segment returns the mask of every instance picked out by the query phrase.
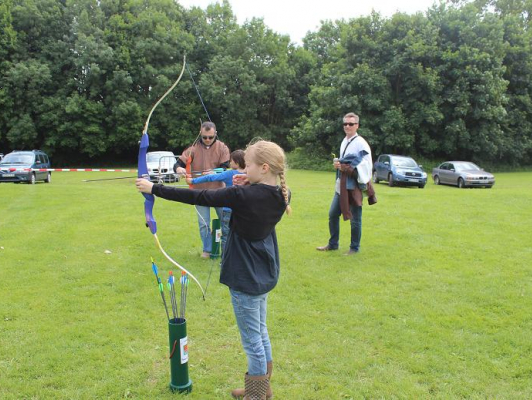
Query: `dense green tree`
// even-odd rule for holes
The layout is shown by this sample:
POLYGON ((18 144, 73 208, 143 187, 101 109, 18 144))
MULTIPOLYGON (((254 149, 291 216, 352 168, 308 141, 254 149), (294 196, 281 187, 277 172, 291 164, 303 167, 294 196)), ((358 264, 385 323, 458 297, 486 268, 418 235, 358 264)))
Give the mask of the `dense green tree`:
POLYGON ((17 37, 17 33, 13 26, 13 17, 12 12, 13 4, 13 0, 4 0, 0 5, 0 60, 4 61, 8 59, 15 49, 17 37))
POLYGON ((503 36, 504 31, 501 21, 492 14, 487 14, 481 18, 472 6, 465 6, 460 10, 440 8, 429 13, 429 18, 440 31, 440 63, 438 67, 440 79, 443 87, 441 109, 446 118, 441 127, 440 152, 435 155, 478 160, 496 160, 498 147, 504 139, 501 128, 501 124, 506 116, 504 105, 507 100, 505 94, 507 83, 503 76, 504 72, 503 62, 505 47, 503 36))
POLYGON ((226 142, 233 147, 243 147, 254 137, 261 137, 274 140, 283 146, 288 146, 288 137, 290 130, 303 111, 302 106, 306 100, 305 88, 297 87, 304 91, 291 92, 297 85, 296 71, 302 74, 301 79, 306 80, 305 76, 310 72, 311 61, 303 57, 301 52, 297 52, 287 36, 277 34, 265 26, 263 19, 253 19, 244 24, 241 28, 233 30, 226 40, 226 49, 223 54, 214 57, 200 79, 200 85, 214 120, 218 125, 219 131, 226 142))
POLYGON ((185 53, 188 67, 181 82, 153 114, 149 130, 152 148, 180 151, 197 137, 200 119, 208 119, 199 97, 198 90, 213 121, 217 124, 221 138, 233 148, 243 147, 256 135, 276 141, 288 150, 298 146, 313 156, 328 157, 342 139, 341 115, 352 110, 361 115, 360 132, 368 139, 376 153, 393 152, 436 158, 464 158, 495 163, 532 163, 532 59, 531 0, 454 0, 434 6, 424 14, 409 15, 398 13, 387 19, 376 13, 350 20, 324 21, 316 32, 309 32, 300 47, 291 42, 289 37, 272 31, 261 18, 238 23, 228 0, 212 4, 204 10, 197 7, 186 10, 176 0, 5 0, 0 3, 0 151, 18 148, 44 148, 58 164, 135 160, 138 139, 149 110, 179 75, 185 53))
POLYGON ((47 109, 46 94, 53 78, 47 65, 36 60, 30 60, 10 64, 10 67, 5 73, 3 81, 6 90, 9 95, 9 103, 5 102, 6 108, 4 112, 11 116, 6 123, 7 135, 7 139, 13 148, 21 149, 26 148, 33 148, 36 143, 42 143, 43 132, 40 117, 47 109))
POLYGON ((19 1, 15 0, 4 3, 0 6, 0 14, 5 25, 2 30, 0 52, 2 56, 0 78, 0 103, 2 107, 2 114, 0 118, 0 145, 3 141, 5 147, 15 149, 43 147, 50 128, 47 123, 57 111, 53 98, 56 93, 56 79, 61 80, 61 60, 65 53, 61 40, 68 27, 63 21, 64 5, 54 0, 32 1, 19 1))
POLYGON ((250 131, 259 134, 263 134, 264 130, 257 126, 257 105, 264 89, 262 85, 258 82, 255 73, 240 59, 235 59, 229 56, 217 56, 212 60, 209 72, 202 76, 201 83, 206 100, 211 106, 211 111, 222 139, 232 147, 243 147, 249 139, 250 131))
MULTIPOLYGON (((342 137, 341 116, 348 111, 354 111, 361 115, 360 133, 368 138, 376 153, 391 152, 437 158, 461 158, 499 163, 521 160, 530 163, 530 84, 530 69, 529 32, 520 24, 505 23, 500 15, 479 10, 475 5, 465 5, 459 8, 441 5, 432 8, 426 16, 397 14, 389 19, 383 19, 377 14, 348 21, 337 21, 335 32, 340 32, 339 39, 327 41, 315 34, 309 34, 306 39, 307 47, 315 49, 315 57, 320 61, 320 74, 311 85, 309 110, 292 132, 294 143, 314 153, 327 154, 337 148, 342 137), (513 96, 512 91, 519 91, 514 83, 521 82, 518 96, 513 96), (513 42, 508 36, 511 25, 513 42), (508 118, 512 112, 517 118, 508 118)), ((331 30, 332 24, 326 24, 323 31, 331 30)))
POLYGON ((509 82, 506 94, 508 101, 506 106, 507 116, 502 124, 503 138, 498 148, 499 158, 516 162, 524 161, 530 163, 532 159, 532 30, 522 30, 518 23, 519 17, 508 16, 504 18, 505 30, 505 41, 508 45, 504 61, 505 71, 504 78, 509 82))

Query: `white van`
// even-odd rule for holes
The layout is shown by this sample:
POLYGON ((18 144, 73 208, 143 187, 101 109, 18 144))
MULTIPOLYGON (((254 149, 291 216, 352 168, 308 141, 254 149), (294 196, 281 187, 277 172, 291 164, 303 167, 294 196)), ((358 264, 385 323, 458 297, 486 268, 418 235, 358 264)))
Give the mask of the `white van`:
POLYGON ((173 152, 169 151, 156 151, 147 153, 147 164, 150 181, 161 183, 166 182, 177 182, 179 179, 178 175, 173 172, 173 167, 177 160, 173 152))

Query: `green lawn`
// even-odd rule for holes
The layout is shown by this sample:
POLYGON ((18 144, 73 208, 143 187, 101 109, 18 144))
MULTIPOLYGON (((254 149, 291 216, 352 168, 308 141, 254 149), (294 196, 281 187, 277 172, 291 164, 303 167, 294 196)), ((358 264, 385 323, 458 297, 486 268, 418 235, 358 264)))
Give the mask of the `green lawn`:
MULTIPOLYGON (((278 228, 282 265, 280 282, 269 298, 269 327, 274 353, 273 388, 277 399, 525 399, 532 399, 532 173, 497 173, 494 189, 464 189, 427 184, 426 189, 377 187, 378 205, 364 206, 362 252, 352 258, 341 255, 348 248, 348 222, 341 223, 341 252, 319 253, 314 247, 328 243, 327 214, 333 191, 333 173, 290 170, 287 181, 293 192, 293 216, 283 219, 278 228)), ((154 257, 164 277, 171 266, 158 251, 149 230, 144 227, 143 201, 130 180, 84 183, 81 179, 120 176, 120 173, 54 173, 51 184, 24 185, 0 184, 0 399, 84 399, 107 398, 168 399, 177 397, 169 392, 168 334, 165 314, 151 269, 150 257, 154 257)), ((231 388, 241 385, 246 366, 226 287, 216 281, 216 265, 205 303, 195 285, 190 286, 187 310, 190 355, 189 372, 194 385, 189 399, 228 399, 231 388)), ((156 199, 155 212, 162 246, 205 285, 212 263, 198 258, 201 250, 195 210, 189 206, 156 199)))

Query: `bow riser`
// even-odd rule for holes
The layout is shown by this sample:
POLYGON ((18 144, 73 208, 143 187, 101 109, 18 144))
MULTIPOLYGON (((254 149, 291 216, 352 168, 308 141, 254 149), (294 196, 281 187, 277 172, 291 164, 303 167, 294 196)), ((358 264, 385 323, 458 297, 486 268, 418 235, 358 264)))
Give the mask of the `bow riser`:
MULTIPOLYGON (((147 151, 149 147, 149 138, 146 130, 142 136, 140 145, 139 149, 138 164, 138 177, 149 180, 150 179, 147 164, 147 151)), ((143 193, 145 200, 144 205, 146 224, 149 228, 152 234, 155 234, 157 231, 157 227, 156 222, 153 216, 153 210, 155 199, 152 194, 143 193)))

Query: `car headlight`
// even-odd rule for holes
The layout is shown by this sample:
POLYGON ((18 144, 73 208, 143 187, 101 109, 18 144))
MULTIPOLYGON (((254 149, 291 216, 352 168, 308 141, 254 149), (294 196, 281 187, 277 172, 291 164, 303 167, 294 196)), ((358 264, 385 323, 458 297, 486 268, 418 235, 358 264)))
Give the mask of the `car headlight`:
POLYGON ((475 176, 473 176, 469 175, 464 178, 469 181, 477 179, 475 176))
POLYGON ((427 178, 427 173, 426 172, 422 172, 422 176, 423 178, 427 178))
POLYGON ((396 169, 396 173, 401 175, 405 175, 405 171, 400 169, 396 169))

